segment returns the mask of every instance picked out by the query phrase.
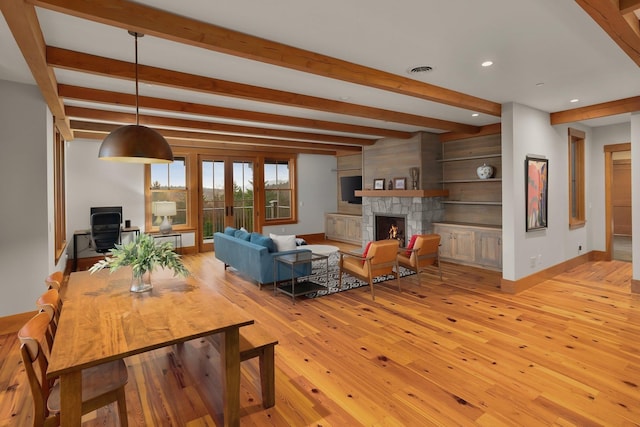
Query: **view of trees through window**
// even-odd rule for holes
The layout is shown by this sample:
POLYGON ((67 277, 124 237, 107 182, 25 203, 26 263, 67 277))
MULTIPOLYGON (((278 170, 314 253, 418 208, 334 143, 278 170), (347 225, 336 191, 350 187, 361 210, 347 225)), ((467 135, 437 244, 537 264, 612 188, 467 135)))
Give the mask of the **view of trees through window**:
MULTIPOLYGON (((172 201, 176 202, 177 214, 172 219, 172 225, 184 225, 188 224, 188 194, 186 182, 187 171, 185 158, 176 157, 173 163, 167 164, 151 164, 151 206, 158 201, 172 201)), ((152 223, 154 227, 158 227, 164 218, 160 216, 156 216, 152 214, 152 223)))
POLYGON ((289 162, 288 160, 266 160, 264 167, 264 181, 266 207, 265 211, 267 220, 278 219, 288 219, 292 217, 291 195, 292 193, 289 162))

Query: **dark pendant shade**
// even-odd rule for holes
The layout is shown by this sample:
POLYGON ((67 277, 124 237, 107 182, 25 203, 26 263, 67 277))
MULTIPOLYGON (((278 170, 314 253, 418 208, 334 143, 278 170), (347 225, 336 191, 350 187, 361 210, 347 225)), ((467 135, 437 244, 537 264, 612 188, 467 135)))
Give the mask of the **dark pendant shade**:
POLYGON ((139 125, 126 125, 118 128, 111 132, 103 141, 100 147, 99 154, 100 159, 134 163, 169 163, 173 162, 173 154, 171 148, 168 143, 162 135, 153 129, 139 125))

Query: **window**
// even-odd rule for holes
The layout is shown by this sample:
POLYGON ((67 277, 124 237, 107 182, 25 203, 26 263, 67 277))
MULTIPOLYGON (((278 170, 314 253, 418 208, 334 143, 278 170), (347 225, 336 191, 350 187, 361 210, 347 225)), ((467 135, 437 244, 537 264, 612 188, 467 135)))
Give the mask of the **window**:
POLYGON ((187 185, 187 163, 185 157, 175 157, 173 163, 165 164, 150 164, 150 195, 149 199, 150 203, 147 207, 147 228, 157 229, 162 221, 164 217, 154 215, 152 207, 154 202, 161 201, 172 201, 176 202, 176 214, 172 219, 172 224, 174 228, 184 228, 190 224, 189 217, 189 189, 187 185))
POLYGON ((66 245, 66 196, 65 173, 65 142, 57 128, 55 128, 54 135, 53 165, 54 173, 54 216, 55 230, 54 234, 55 250, 55 263, 57 264, 65 249, 66 245))
POLYGON ((584 153, 585 133, 578 130, 569 128, 568 132, 569 136, 569 163, 568 167, 569 173, 569 228, 572 229, 584 226, 586 222, 585 213, 585 164, 584 153))
POLYGON ((263 172, 264 178, 265 223, 271 223, 274 221, 295 220, 295 205, 294 188, 293 184, 294 180, 294 163, 293 159, 283 159, 279 160, 265 159, 263 172))

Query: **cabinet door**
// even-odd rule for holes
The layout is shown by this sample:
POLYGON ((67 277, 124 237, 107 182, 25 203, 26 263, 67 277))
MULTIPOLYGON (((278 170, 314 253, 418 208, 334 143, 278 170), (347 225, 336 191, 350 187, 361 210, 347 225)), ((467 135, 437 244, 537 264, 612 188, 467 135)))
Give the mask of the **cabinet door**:
POLYGON ((477 231, 475 240, 476 246, 476 262, 479 264, 490 267, 501 268, 502 266, 501 231, 491 231, 477 231))
POLYGON ((440 225, 434 225, 434 233, 439 234, 441 237, 439 252, 439 256, 443 258, 451 258, 452 256, 451 244, 452 238, 451 229, 448 227, 444 227, 440 225))
POLYGON ((475 233, 470 230, 452 228, 451 233, 452 238, 451 241, 451 257, 457 260, 471 262, 475 261, 475 233))
POLYGON ((325 234, 326 238, 332 239, 334 238, 336 234, 335 229, 335 218, 332 216, 327 215, 325 221, 325 234))
POLYGON ((360 218, 348 218, 346 221, 346 239, 350 241, 359 242, 361 241, 361 222, 360 218))

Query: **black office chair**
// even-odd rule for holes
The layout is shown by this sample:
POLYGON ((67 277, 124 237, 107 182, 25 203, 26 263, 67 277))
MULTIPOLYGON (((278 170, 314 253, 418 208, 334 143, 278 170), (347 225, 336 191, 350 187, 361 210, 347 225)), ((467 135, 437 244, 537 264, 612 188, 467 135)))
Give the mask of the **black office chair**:
POLYGON ((97 252, 105 254, 115 247, 115 244, 120 242, 121 224, 121 215, 117 212, 103 212, 101 213, 95 213, 91 215, 91 240, 93 249, 97 252))

